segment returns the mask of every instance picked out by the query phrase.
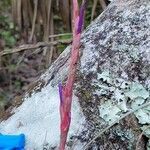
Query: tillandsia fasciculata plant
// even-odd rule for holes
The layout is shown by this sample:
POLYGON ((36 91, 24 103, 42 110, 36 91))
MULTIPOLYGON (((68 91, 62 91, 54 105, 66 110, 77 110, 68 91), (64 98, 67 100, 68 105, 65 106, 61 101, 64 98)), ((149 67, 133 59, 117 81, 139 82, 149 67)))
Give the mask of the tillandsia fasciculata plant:
POLYGON ((75 76, 79 54, 80 41, 81 33, 83 26, 85 9, 87 1, 85 0, 83 0, 82 5, 81 3, 80 11, 79 9, 77 0, 73 0, 73 17, 72 22, 73 36, 73 40, 71 52, 71 56, 69 69, 68 78, 66 82, 66 85, 62 86, 61 82, 59 85, 60 104, 60 114, 61 122, 60 129, 61 127, 60 140, 59 150, 64 150, 66 142, 71 120, 71 106, 72 102, 73 88, 75 77, 75 76))

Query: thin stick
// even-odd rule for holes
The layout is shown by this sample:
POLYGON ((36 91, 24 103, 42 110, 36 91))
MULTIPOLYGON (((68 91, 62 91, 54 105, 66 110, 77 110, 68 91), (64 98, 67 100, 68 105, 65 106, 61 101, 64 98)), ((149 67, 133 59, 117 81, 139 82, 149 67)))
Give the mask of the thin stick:
POLYGON ((21 52, 26 50, 30 50, 35 49, 42 47, 50 47, 51 45, 66 44, 70 44, 72 41, 72 39, 67 39, 69 40, 59 40, 51 42, 39 42, 36 44, 26 44, 22 46, 12 49, 5 50, 0 52, 0 57, 6 55, 14 53, 21 52))
POLYGON ((100 3, 103 10, 107 7, 105 0, 99 0, 100 3))
POLYGON ((72 36, 72 33, 65 33, 61 34, 58 34, 50 35, 49 38, 52 38, 64 36, 72 36))
POLYGON ((103 130, 96 136, 87 144, 83 147, 83 150, 85 150, 99 137, 113 126, 121 120, 125 118, 127 116, 139 110, 140 109, 141 109, 150 105, 150 102, 146 103, 140 106, 133 110, 132 110, 129 112, 125 114, 121 117, 115 121, 110 125, 103 130))
POLYGON ((93 20, 95 11, 96 9, 97 4, 98 0, 94 0, 94 3, 92 9, 91 18, 91 22, 93 20))
MULTIPOLYGON (((49 41, 49 34, 54 34, 54 29, 52 29, 53 27, 53 15, 51 10, 52 8, 52 0, 47 0, 47 18, 46 22, 47 20, 46 27, 45 41, 49 41)), ((46 65, 45 63, 47 69, 50 63, 51 63, 51 59, 53 54, 53 49, 55 48, 51 45, 50 47, 47 47, 45 51, 46 51, 46 57, 45 55, 46 59, 46 65)), ((50 42, 53 42, 54 41, 52 37, 50 40, 50 42)))
POLYGON ((34 32, 35 30, 35 26, 37 15, 37 10, 38 4, 38 0, 36 0, 34 6, 35 4, 34 9, 34 14, 33 18, 32 27, 31 35, 29 39, 30 43, 32 41, 34 32))
MULTIPOLYGON (((46 28, 44 32, 45 32, 44 41, 48 42, 49 41, 49 37, 50 29, 52 26, 53 22, 52 21, 51 24, 50 23, 50 17, 52 17, 52 16, 51 12, 52 13, 51 11, 52 7, 51 9, 52 4, 52 0, 47 0, 46 6, 47 4, 46 8, 47 6, 47 18, 46 22, 47 20, 46 27, 46 28)), ((53 50, 52 45, 50 47, 46 47, 46 49, 45 49, 43 54, 46 54, 45 58, 46 56, 46 68, 48 68, 50 62, 49 62, 51 55, 50 57, 50 53, 53 54, 49 51, 52 50, 53 50)), ((51 42, 53 42, 53 39, 51 39, 51 42)), ((52 18, 51 20, 51 21, 54 19, 52 18)))

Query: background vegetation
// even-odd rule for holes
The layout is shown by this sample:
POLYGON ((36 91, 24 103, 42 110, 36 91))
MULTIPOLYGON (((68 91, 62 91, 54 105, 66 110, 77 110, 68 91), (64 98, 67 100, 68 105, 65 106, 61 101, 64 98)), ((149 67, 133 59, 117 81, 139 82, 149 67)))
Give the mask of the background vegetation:
MULTIPOLYGON (((72 5, 71 0, 4 0, 0 2, 0 108, 6 109, 11 101, 14 97, 19 97, 27 88, 30 83, 37 79, 40 75, 59 55, 71 41, 71 11, 72 5)), ((106 7, 110 3, 106 0, 89 0, 87 7, 86 15, 85 26, 88 26, 92 20, 100 14, 106 7)), ((82 0, 80 0, 81 4, 82 0)))

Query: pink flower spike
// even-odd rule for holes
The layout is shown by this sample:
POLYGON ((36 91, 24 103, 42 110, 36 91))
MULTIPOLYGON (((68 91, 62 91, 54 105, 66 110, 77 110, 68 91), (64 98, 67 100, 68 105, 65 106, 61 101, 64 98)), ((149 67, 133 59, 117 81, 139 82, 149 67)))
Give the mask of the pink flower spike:
POLYGON ((59 150, 64 150, 67 139, 67 135, 69 130, 71 119, 71 108, 73 91, 73 87, 74 83, 77 64, 79 56, 79 52, 80 42, 81 32, 83 24, 84 15, 85 7, 85 1, 81 7, 80 12, 80 17, 79 15, 78 2, 77 0, 73 0, 73 40, 71 52, 71 56, 69 70, 68 77, 66 83, 66 84, 63 88, 61 84, 59 84, 59 88, 60 102, 61 100, 60 107, 60 112, 61 124, 60 126, 61 130, 60 141, 59 150))
POLYGON ((84 20, 84 15, 86 4, 86 0, 85 0, 81 6, 80 9, 79 19, 78 26, 77 33, 81 33, 84 20))
POLYGON ((60 82, 58 88, 59 86, 59 93, 61 105, 63 102, 63 95, 62 97, 63 92, 62 94, 63 88, 61 83, 60 82))
POLYGON ((73 0, 73 13, 72 24, 73 34, 73 38, 75 36, 77 31, 76 28, 78 23, 77 18, 79 18, 79 10, 78 1, 77 0, 73 0))

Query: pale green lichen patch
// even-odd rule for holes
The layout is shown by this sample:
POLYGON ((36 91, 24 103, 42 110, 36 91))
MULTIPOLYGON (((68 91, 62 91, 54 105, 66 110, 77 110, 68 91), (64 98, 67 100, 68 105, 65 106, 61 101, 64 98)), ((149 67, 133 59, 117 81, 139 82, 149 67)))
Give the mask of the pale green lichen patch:
POLYGON ((139 121, 139 123, 144 124, 150 124, 150 106, 148 106, 144 108, 139 110, 134 113, 138 119, 139 121))
POLYGON ((128 150, 132 150, 132 144, 130 144, 134 142, 134 135, 131 130, 132 129, 127 129, 126 132, 122 129, 119 127, 115 130, 115 131, 118 136, 119 136, 122 141, 125 141, 127 139, 131 141, 128 146, 127 148, 128 150))
MULTIPOLYGON (((145 100, 149 97, 149 93, 141 84, 137 83, 132 83, 129 91, 124 94, 132 99, 131 107, 133 110, 137 108, 139 106, 143 104, 144 104, 145 100)), ((150 125, 150 106, 148 106, 144 108, 139 110, 134 113, 138 119, 139 123, 144 124, 149 123, 150 125)))
POLYGON ((150 124, 149 126, 145 125, 141 127, 141 128, 146 136, 149 138, 150 138, 150 124))
POLYGON ((129 99, 134 99, 139 97, 143 97, 141 98, 145 99, 149 97, 149 92, 144 88, 142 84, 135 82, 133 82, 129 88, 125 93, 125 96, 131 98, 129 99))
POLYGON ((114 90, 114 96, 117 101, 118 103, 119 101, 120 100, 125 100, 124 94, 123 94, 122 90, 121 90, 117 88, 117 89, 114 90))
POLYGON ((147 150, 150 150, 150 139, 147 144, 147 150))
MULTIPOLYGON (((119 118, 121 118, 125 112, 129 111, 133 111, 137 109, 140 106, 147 102, 149 97, 149 92, 141 83, 137 82, 129 82, 122 78, 112 78, 112 76, 109 71, 105 71, 100 74, 98 74, 97 79, 97 84, 95 80, 94 84, 96 84, 98 88, 96 90, 97 95, 102 96, 108 96, 111 92, 111 96, 106 100, 100 104, 99 109, 99 113, 101 118, 103 119, 110 125, 114 122, 118 120, 119 122, 119 118)), ((137 118, 139 123, 143 125, 144 124, 150 124, 150 106, 148 106, 134 112, 134 113, 137 118)), ((149 138, 150 138, 150 128, 146 130, 144 125, 141 129, 143 130, 145 135, 149 138)))
POLYGON ((100 74, 98 74, 98 80, 102 79, 102 80, 107 82, 108 83, 112 83, 112 78, 111 80, 110 74, 108 70, 104 71, 100 74))
POLYGON ((138 106, 142 105, 145 101, 146 100, 141 97, 138 97, 136 98, 132 101, 131 106, 132 109, 136 109, 138 106))
POLYGON ((138 48, 134 47, 135 46, 131 46, 129 47, 133 50, 131 51, 129 51, 129 53, 131 57, 134 61, 134 62, 138 62, 140 60, 139 56, 139 52, 138 48))
POLYGON ((120 115, 118 114, 121 113, 122 110, 116 105, 111 102, 112 101, 108 101, 106 102, 102 105, 99 107, 100 117, 102 118, 107 122, 109 123, 107 124, 110 124, 118 119, 119 119, 120 115))

